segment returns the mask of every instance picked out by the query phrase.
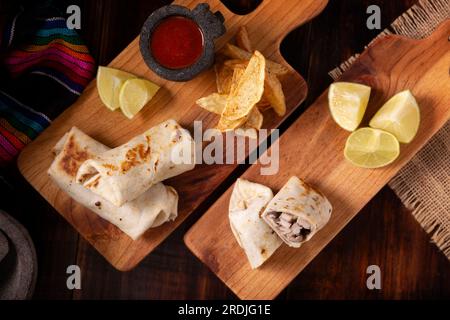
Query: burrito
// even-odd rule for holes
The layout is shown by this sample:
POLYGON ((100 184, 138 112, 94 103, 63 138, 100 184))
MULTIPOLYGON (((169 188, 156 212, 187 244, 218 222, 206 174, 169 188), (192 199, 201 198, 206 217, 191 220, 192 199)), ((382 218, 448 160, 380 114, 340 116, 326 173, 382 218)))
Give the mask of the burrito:
POLYGON ((265 207, 273 197, 271 189, 265 186, 247 181, 248 180, 238 179, 233 190, 230 201, 229 210, 229 217, 231 229, 239 245, 243 248, 252 268, 255 269, 262 265, 280 246, 282 242, 274 231, 264 222, 260 216, 265 207))
POLYGON ((168 221, 174 220, 177 216, 178 196, 177 192, 171 187, 166 186, 161 183, 156 184, 143 194, 134 200, 125 204, 119 208, 100 196, 92 192, 81 185, 76 183, 76 174, 81 164, 86 160, 95 158, 97 155, 108 151, 110 149, 91 138, 75 127, 74 127, 57 143, 53 150, 56 157, 49 169, 48 173, 52 179, 63 190, 76 201, 116 226, 134 240, 138 238, 149 228, 156 227, 168 221))
POLYGON ((98 195, 109 201, 116 206, 120 206, 137 198, 155 184, 193 169, 195 165, 195 145, 190 133, 173 120, 169 120, 152 128, 123 145, 100 154, 94 158, 88 160, 82 164, 77 174, 77 182, 98 195))
POLYGON ((303 242, 307 241, 329 221, 332 210, 332 206, 325 196, 308 185, 300 179, 294 176, 286 184, 275 196, 267 206, 263 213, 262 217, 287 245, 297 248, 300 247, 303 242))

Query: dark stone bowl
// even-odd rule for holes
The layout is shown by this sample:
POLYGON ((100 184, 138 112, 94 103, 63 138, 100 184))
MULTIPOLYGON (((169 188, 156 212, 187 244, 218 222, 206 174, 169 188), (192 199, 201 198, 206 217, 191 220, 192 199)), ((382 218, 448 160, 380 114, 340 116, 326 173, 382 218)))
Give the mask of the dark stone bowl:
POLYGON ((212 66, 214 62, 214 40, 224 34, 226 31, 224 24, 224 17, 220 12, 212 13, 208 4, 203 3, 196 6, 192 11, 185 7, 176 5, 171 5, 165 6, 153 12, 145 22, 140 35, 140 50, 144 60, 150 69, 163 78, 174 81, 188 81, 206 69, 212 66), (188 67, 180 69, 169 69, 159 64, 152 55, 150 47, 150 41, 153 30, 161 21, 170 16, 182 16, 191 19, 197 23, 203 33, 204 41, 204 46, 203 53, 196 63, 188 67))
POLYGON ((32 241, 26 229, 13 218, 0 209, 0 234, 2 234, 0 241, 0 247, 5 255, 0 261, 0 300, 19 300, 30 299, 34 291, 37 275, 37 271, 38 267, 35 249, 32 241))

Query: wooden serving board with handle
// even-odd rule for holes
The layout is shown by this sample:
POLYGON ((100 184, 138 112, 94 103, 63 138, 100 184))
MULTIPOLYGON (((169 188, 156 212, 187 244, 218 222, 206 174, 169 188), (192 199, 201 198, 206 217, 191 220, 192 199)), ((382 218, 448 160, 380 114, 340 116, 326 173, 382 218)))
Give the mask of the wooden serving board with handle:
MULTIPOLYGON (((396 36, 388 36, 379 40, 366 50, 339 80, 366 84, 372 87, 372 94, 363 124, 367 124, 372 115, 394 94, 409 88, 416 97, 421 109, 421 122, 418 134, 410 144, 401 146, 401 155, 392 165, 379 169, 364 169, 353 166, 343 158, 344 146, 349 133, 338 127, 332 119, 328 110, 327 92, 323 93, 318 99, 281 137, 279 143, 280 160, 279 173, 273 176, 260 176, 260 165, 255 164, 246 171, 241 178, 269 186, 275 193, 294 175, 304 179, 324 193, 333 205, 333 212, 330 222, 308 242, 296 250, 283 244, 264 265, 255 271, 251 269, 243 251, 239 246, 230 229, 228 217, 228 206, 233 186, 219 199, 185 235, 185 244, 241 299, 274 299, 303 269, 345 226, 363 207, 427 142, 450 119, 450 79, 449 75, 450 59, 450 19, 437 29, 429 38, 418 41, 396 36)), ((354 250, 359 250, 356 243, 354 250)))
MULTIPOLYGON (((192 171, 167 181, 168 185, 174 186, 180 195, 179 206, 179 216, 175 221, 149 231, 137 241, 133 241, 117 228, 81 206, 72 200, 51 181, 46 173, 53 159, 51 149, 56 143, 72 126, 76 126, 90 136, 111 147, 121 145, 133 137, 170 118, 177 120, 182 126, 192 131, 194 120, 203 121, 203 129, 212 128, 218 123, 218 117, 198 107, 195 102, 199 98, 216 91, 215 75, 213 69, 188 82, 182 83, 171 82, 160 78, 147 67, 141 56, 138 37, 109 65, 113 67, 130 72, 159 84, 162 88, 154 98, 133 120, 129 120, 119 112, 110 112, 102 103, 98 95, 95 80, 90 84, 76 103, 59 116, 35 141, 26 147, 19 157, 18 166, 23 175, 44 198, 88 241, 116 268, 123 271, 132 269, 179 225, 215 190, 234 169, 237 165, 199 165, 192 171)), ((287 65, 279 51, 280 42, 290 31, 319 14, 327 4, 327 0, 311 0, 265 1, 252 13, 244 16, 232 14, 219 0, 208 1, 213 12, 220 11, 224 15, 227 33, 217 41, 216 46, 218 50, 233 38, 239 26, 246 25, 255 48, 260 51, 268 58, 287 65)), ((307 86, 303 78, 288 65, 291 72, 282 81, 287 103, 288 110, 284 118, 277 117, 272 111, 266 112, 263 128, 275 128, 306 98, 307 86)), ((192 9, 203 0, 177 0, 175 4, 183 5, 192 9)))

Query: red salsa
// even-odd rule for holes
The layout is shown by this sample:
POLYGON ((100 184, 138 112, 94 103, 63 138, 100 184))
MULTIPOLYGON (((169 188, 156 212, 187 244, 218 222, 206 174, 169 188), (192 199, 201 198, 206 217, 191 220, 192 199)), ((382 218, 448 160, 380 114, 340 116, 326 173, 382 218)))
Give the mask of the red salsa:
POLYGON ((152 32, 150 44, 150 49, 155 60, 164 67, 171 69, 180 69, 188 67, 196 63, 203 53, 204 43, 203 34, 197 23, 191 19, 181 16, 171 16, 161 21, 152 32))

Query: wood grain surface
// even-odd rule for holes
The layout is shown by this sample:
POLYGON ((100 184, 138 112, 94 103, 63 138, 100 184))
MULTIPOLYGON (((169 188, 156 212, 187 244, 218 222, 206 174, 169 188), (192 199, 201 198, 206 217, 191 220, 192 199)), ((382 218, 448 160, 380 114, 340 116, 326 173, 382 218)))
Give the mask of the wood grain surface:
MULTIPOLYGON (((190 217, 133 270, 125 273, 116 270, 48 204, 33 187, 28 184, 13 165, 1 172, 2 208, 21 222, 29 230, 37 250, 39 270, 34 299, 233 299, 237 296, 212 272, 188 250, 183 241, 183 235, 248 166, 241 165, 190 217), (81 268, 82 290, 68 290, 66 268, 70 265, 77 265, 81 268)), ((390 189, 385 186, 291 283, 277 298, 284 299, 450 299, 450 263, 430 240, 430 238, 390 189), (366 286, 366 267, 374 264, 381 267, 382 290, 368 290, 366 286)), ((321 95, 332 81, 326 73, 355 53, 360 51, 381 31, 366 29, 366 10, 369 5, 378 5, 381 10, 381 27, 385 28, 398 16, 408 9, 417 0, 340 0, 330 2, 318 17, 289 34, 281 45, 283 57, 308 81, 309 94, 302 107, 297 109, 280 127, 283 132, 321 95)), ((82 11, 82 35, 97 62, 102 65, 107 64, 135 38, 148 15, 158 7, 168 4, 169 0, 133 0, 121 1, 99 0, 58 0, 64 12, 69 4, 78 4, 82 11)), ((234 11, 251 11, 255 0, 223 0, 234 11)), ((19 6, 22 0, 2 0, 0 4, 0 23, 4 15, 11 16, 6 9, 19 6)))
MULTIPOLYGON (((72 200, 51 181, 46 172, 53 159, 51 149, 56 143, 72 126, 76 126, 92 137, 111 147, 117 146, 140 134, 149 128, 168 119, 175 119, 185 128, 193 132, 193 121, 202 121, 203 130, 215 127, 218 117, 198 107, 194 102, 199 98, 215 91, 215 77, 213 69, 188 82, 180 83, 166 81, 160 78, 147 68, 141 56, 137 37, 127 48, 114 59, 110 66, 130 72, 158 83, 162 88, 149 104, 131 122, 119 112, 110 112, 102 103, 98 95, 95 80, 90 84, 76 103, 59 116, 36 140, 25 148, 18 161, 19 170, 30 183, 53 207, 117 269, 125 271, 133 268, 158 245, 221 184, 237 165, 198 165, 191 171, 167 181, 168 185, 175 187, 179 195, 179 216, 175 221, 149 231, 138 240, 133 241, 117 228, 72 200)), ((289 31, 320 13, 326 5, 327 0, 289 0, 282 3, 278 1, 266 1, 250 14, 243 16, 233 14, 218 1, 209 1, 212 11, 220 11, 225 15, 227 33, 218 40, 216 48, 219 49, 234 36, 239 26, 246 24, 255 47, 268 57, 276 61, 285 63, 279 51, 280 42, 289 31)), ((277 117, 272 111, 267 111, 263 128, 274 129, 306 98, 307 88, 305 81, 295 70, 291 69, 289 74, 282 79, 288 110, 284 118, 277 117)), ((175 2, 193 9, 201 1, 180 0, 175 2)))
POLYGON ((365 52, 339 80, 362 83, 372 87, 372 93, 363 126, 388 99, 396 93, 408 89, 412 91, 420 106, 421 122, 419 132, 411 144, 402 145, 400 158, 387 167, 369 170, 355 167, 343 158, 343 150, 349 133, 339 128, 332 119, 328 109, 327 91, 281 136, 279 148, 280 158, 279 173, 275 175, 261 175, 261 164, 255 164, 241 177, 268 186, 276 193, 292 175, 300 177, 323 192, 333 205, 332 217, 327 225, 299 249, 294 249, 284 245, 261 267, 252 271, 245 255, 232 234, 228 218, 228 208, 232 187, 218 200, 186 234, 185 241, 188 247, 242 299, 274 299, 298 274, 376 194, 450 118, 450 82, 448 71, 450 56, 450 44, 448 40, 450 29, 450 19, 439 27, 429 38, 419 41, 397 36, 388 36, 379 40, 365 52))

